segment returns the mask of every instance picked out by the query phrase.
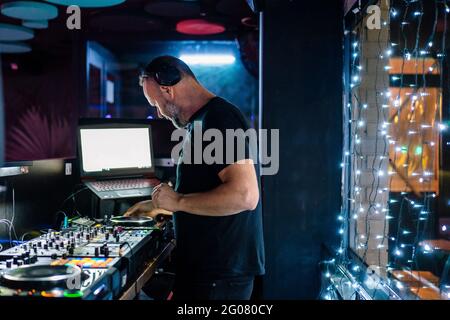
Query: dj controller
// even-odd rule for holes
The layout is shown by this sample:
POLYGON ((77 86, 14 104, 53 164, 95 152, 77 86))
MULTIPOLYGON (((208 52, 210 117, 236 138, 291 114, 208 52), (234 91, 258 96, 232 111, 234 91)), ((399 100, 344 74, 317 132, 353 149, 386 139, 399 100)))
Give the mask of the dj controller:
POLYGON ((145 264, 155 256, 163 240, 163 229, 155 226, 151 218, 121 218, 116 224, 109 221, 105 224, 99 224, 94 221, 83 218, 73 222, 71 226, 58 231, 52 231, 19 245, 0 252, 0 299, 15 298, 64 298, 94 300, 108 300, 118 298, 127 285, 135 279, 145 264))

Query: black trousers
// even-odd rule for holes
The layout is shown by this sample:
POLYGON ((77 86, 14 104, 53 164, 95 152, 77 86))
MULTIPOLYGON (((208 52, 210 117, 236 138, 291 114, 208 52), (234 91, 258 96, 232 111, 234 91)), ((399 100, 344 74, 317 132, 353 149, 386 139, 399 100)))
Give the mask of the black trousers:
POLYGON ((175 283, 173 299, 177 301, 227 300, 249 300, 252 294, 254 281, 254 277, 241 277, 237 278, 216 280, 192 281, 181 279, 176 279, 175 283))

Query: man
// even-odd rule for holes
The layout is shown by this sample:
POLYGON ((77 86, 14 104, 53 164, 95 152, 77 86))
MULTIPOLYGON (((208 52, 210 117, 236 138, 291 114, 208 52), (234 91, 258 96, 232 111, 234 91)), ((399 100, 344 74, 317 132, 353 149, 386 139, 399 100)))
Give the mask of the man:
POLYGON ((248 129, 248 125, 240 111, 228 102, 205 89, 198 81, 190 69, 183 61, 171 56, 163 56, 155 59, 146 67, 140 79, 144 94, 151 106, 155 106, 159 116, 171 120, 177 128, 187 128, 187 136, 178 163, 175 190, 167 184, 161 184, 154 189, 151 200, 138 203, 127 211, 125 215, 145 215, 153 217, 162 211, 173 214, 177 251, 174 299, 186 300, 233 299, 243 300, 250 299, 255 276, 264 274, 264 258, 261 210, 259 204, 259 187, 254 163, 250 160, 248 143, 244 155, 240 157, 235 151, 232 163, 190 164, 185 155, 195 150, 194 132, 200 123, 203 132, 209 129, 219 130, 225 139, 225 129, 248 129))

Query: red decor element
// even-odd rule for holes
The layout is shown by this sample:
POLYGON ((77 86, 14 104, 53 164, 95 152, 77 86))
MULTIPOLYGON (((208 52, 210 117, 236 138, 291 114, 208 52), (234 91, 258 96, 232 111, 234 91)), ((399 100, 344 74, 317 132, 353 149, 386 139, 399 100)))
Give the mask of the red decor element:
POLYGON ((192 35, 207 35, 218 34, 223 32, 227 29, 223 25, 216 23, 211 22, 201 19, 190 19, 188 20, 184 20, 177 23, 176 27, 176 31, 180 33, 192 35))

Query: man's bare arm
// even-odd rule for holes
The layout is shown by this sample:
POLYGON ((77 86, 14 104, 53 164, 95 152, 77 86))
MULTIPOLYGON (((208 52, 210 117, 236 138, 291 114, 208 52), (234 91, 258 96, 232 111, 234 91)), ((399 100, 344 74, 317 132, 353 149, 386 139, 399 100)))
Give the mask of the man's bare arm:
POLYGON ((228 166, 219 173, 222 184, 210 191, 199 193, 181 195, 172 190, 172 188, 165 184, 158 186, 153 193, 153 203, 158 207, 170 211, 182 211, 197 215, 210 216, 227 216, 239 213, 246 210, 251 210, 255 209, 259 201, 259 192, 257 178, 254 166, 252 160, 243 160, 228 166))

